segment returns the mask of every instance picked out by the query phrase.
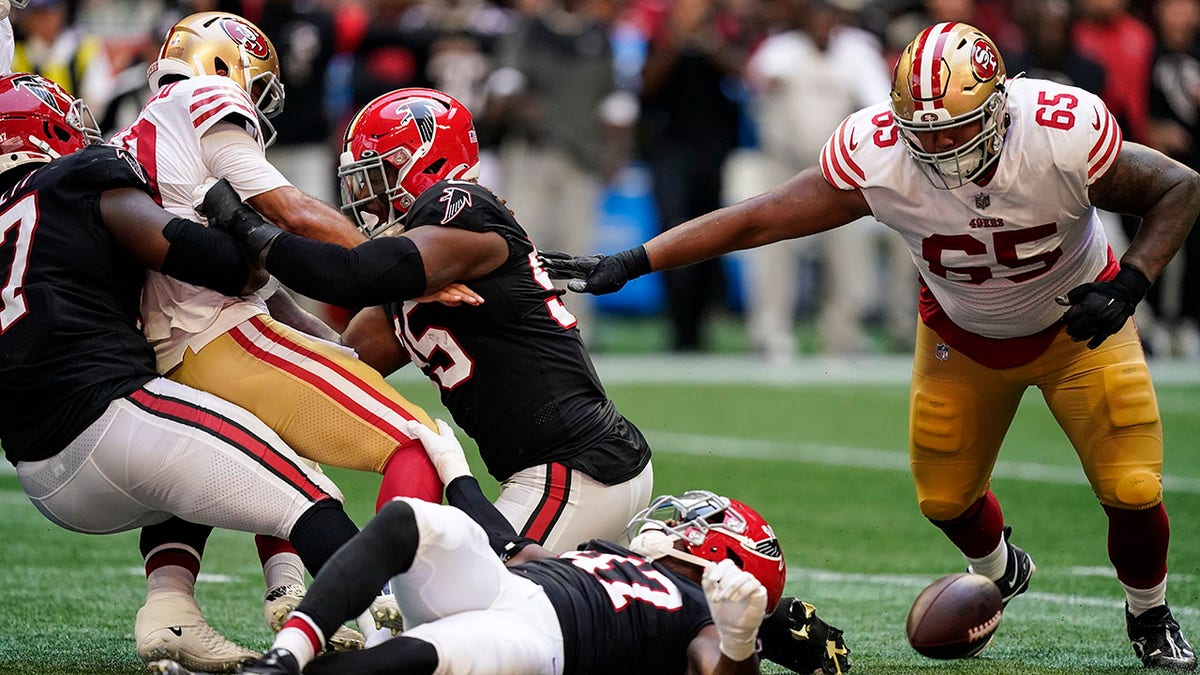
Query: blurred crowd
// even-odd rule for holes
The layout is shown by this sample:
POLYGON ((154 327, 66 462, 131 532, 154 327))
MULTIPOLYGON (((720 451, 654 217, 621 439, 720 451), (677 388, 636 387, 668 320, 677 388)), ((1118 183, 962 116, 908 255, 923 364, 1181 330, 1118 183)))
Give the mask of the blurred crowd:
MULTIPOLYGON (((30 0, 29 7, 12 12, 17 41, 14 69, 41 73, 86 100, 108 135, 129 123, 149 94, 144 73, 169 25, 191 12, 215 9, 239 13, 261 27, 278 49, 287 98, 268 156, 296 186, 319 198, 337 203, 334 173, 341 135, 350 115, 378 95, 399 87, 426 86, 449 92, 473 110, 486 160, 481 181, 503 195, 540 248, 584 253, 596 250, 598 201, 606 187, 634 162, 647 168, 659 229, 768 189, 814 163, 829 134, 848 113, 887 97, 892 64, 900 49, 928 24, 954 20, 975 24, 997 42, 1011 74, 1058 80, 1101 94, 1129 140, 1147 144, 1200 169, 1200 0, 30 0)), ((814 317, 819 351, 852 355, 873 349, 869 335, 885 335, 891 348, 907 347, 916 317, 916 280, 899 236, 869 220, 809 240, 785 242, 754 251, 739 266, 748 334, 755 349, 776 362, 795 355, 797 311, 814 317)), ((1136 317, 1150 355, 1200 358, 1200 232, 1194 232, 1136 317)), ((682 352, 709 347, 709 318, 727 302, 730 266, 712 262, 664 273, 671 348, 682 352)), ((1118 257, 1135 225, 1114 215, 1105 220, 1118 257)), ((566 298, 587 336, 593 321, 589 297, 566 298)))

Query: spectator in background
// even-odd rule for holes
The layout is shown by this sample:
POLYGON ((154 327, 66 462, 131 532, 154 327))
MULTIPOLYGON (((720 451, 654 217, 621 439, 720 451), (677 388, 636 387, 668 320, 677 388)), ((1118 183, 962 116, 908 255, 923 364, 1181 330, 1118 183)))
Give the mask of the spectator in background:
MULTIPOLYGON (((661 20, 652 34, 643 71, 641 134, 643 154, 652 172, 660 226, 664 230, 721 206, 723 164, 738 142, 739 106, 728 94, 729 81, 741 73, 745 62, 745 47, 739 42, 737 21, 723 9, 721 0, 671 0, 662 11, 661 20)), ((699 351, 704 345, 703 325, 708 309, 723 298, 725 282, 719 260, 710 260, 664 273, 672 334, 670 346, 674 351, 699 351)))
POLYGON ((114 79, 111 65, 103 44, 98 37, 84 34, 69 24, 69 9, 64 0, 30 0, 27 8, 15 14, 17 37, 12 67, 14 72, 36 73, 59 84, 69 93, 80 98, 93 110, 104 110, 111 95, 114 79))
POLYGON ((1106 86, 1101 95, 1109 109, 1119 122, 1128 139, 1138 142, 1146 142, 1147 136, 1149 72, 1154 55, 1154 37, 1150 28, 1128 12, 1128 0, 1081 0, 1079 7, 1081 14, 1073 28, 1073 38, 1077 47, 1082 54, 1100 63, 1106 72, 1106 86))
POLYGON ((405 15, 419 0, 378 0, 369 5, 370 12, 360 34, 352 38, 355 64, 352 75, 353 109, 357 110, 377 97, 394 89, 415 86, 425 87, 432 84, 425 75, 433 36, 427 29, 410 27, 404 23, 405 15))
MULTIPOLYGON (((1200 0, 1159 0, 1153 11, 1159 47, 1152 68, 1149 104, 1149 144, 1194 169, 1200 168, 1200 20, 1200 0)), ((1176 295, 1173 303, 1162 302, 1164 311, 1169 303, 1173 308, 1169 311, 1174 355, 1189 358, 1200 358, 1200 235, 1194 227, 1181 254, 1168 266, 1166 275, 1171 284, 1160 283, 1155 286, 1163 296, 1176 295)))
MULTIPOLYGON (((765 190, 818 163, 820 152, 831 132, 850 113, 888 98, 890 76, 878 40, 867 32, 848 26, 844 13, 829 0, 773 0, 773 8, 779 12, 778 25, 784 30, 768 37, 750 57, 746 74, 755 96, 762 148, 772 177, 765 190)), ((902 239, 868 218, 849 227, 836 229, 807 240, 787 240, 751 251, 747 268, 749 290, 748 327, 751 341, 773 362, 790 360, 795 348, 793 320, 799 293, 798 269, 801 256, 817 248, 823 258, 818 335, 824 352, 857 353, 866 350, 868 340, 863 326, 875 288, 889 286, 889 315, 895 314, 892 335, 910 334, 915 325, 915 277, 908 266, 908 253, 902 239), (887 285, 876 282, 875 235, 885 237, 900 276, 887 285)))
MULTIPOLYGON (((637 100, 631 93, 617 90, 610 34, 613 0, 536 0, 521 4, 523 14, 512 31, 500 41, 497 52, 497 69, 490 77, 488 115, 505 130, 499 151, 501 174, 507 177, 505 192, 530 237, 539 248, 559 250, 593 250, 600 189, 627 158, 629 132, 637 116, 637 100)), ((592 298, 575 294, 563 298, 587 341, 591 339, 592 298)))
POLYGON ((327 203, 336 203, 337 197, 330 175, 335 162, 329 143, 333 130, 325 106, 326 76, 333 53, 334 33, 332 13, 313 0, 266 0, 258 24, 266 35, 270 35, 277 48, 281 77, 287 84, 287 104, 273 121, 277 134, 274 144, 267 150, 267 158, 291 183, 304 192, 327 203))
MULTIPOLYGON (((1118 122, 1127 139, 1141 143, 1147 142, 1149 79, 1155 48, 1153 33, 1147 25, 1129 13, 1127 0, 1080 0, 1078 7, 1080 15, 1073 26, 1072 36, 1078 50, 1084 55, 1097 61, 1105 70, 1105 87, 1100 96, 1118 122)), ((1157 337, 1164 334, 1156 315, 1155 299, 1139 304, 1136 317, 1146 352, 1153 357, 1162 351, 1163 341, 1157 337)), ((1116 255, 1122 253, 1138 229, 1138 218, 1106 213, 1102 216, 1116 255)))
POLYGON ((1104 68, 1094 60, 1079 53, 1071 39, 1072 17, 1070 3, 1066 0, 1018 0, 1014 4, 1014 16, 1023 33, 1025 49, 1014 52, 1010 61, 1010 71, 1014 73, 1025 72, 1027 77, 1045 79, 1079 87, 1096 94, 1103 94, 1106 74, 1104 68))

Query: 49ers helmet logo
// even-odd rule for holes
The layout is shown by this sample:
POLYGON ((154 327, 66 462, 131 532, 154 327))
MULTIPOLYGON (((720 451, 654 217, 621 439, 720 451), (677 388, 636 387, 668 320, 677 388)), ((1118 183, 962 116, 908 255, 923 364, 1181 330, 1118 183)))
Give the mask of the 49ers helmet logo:
POLYGON ((972 63, 975 76, 979 81, 984 82, 991 80, 996 75, 998 68, 998 58, 991 44, 986 40, 978 37, 972 47, 972 63))
POLYGON ((253 27, 245 23, 229 18, 221 20, 221 25, 226 34, 243 48, 251 55, 259 59, 268 59, 270 55, 270 49, 266 40, 262 34, 253 27))

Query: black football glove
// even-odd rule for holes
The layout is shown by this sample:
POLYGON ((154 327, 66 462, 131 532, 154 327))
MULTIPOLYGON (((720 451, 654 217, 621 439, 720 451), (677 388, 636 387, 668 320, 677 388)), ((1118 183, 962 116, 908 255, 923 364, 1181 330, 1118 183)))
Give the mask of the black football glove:
POLYGON ((211 186, 205 194, 199 212, 207 219, 209 226, 228 232, 239 239, 254 261, 259 261, 265 249, 283 230, 271 224, 252 208, 242 203, 241 198, 226 179, 222 178, 211 186))
POLYGON ((630 280, 650 272, 651 268, 644 246, 638 246, 612 255, 572 256, 562 252, 546 251, 539 254, 543 266, 552 279, 570 279, 567 285, 568 290, 579 293, 604 294, 615 292, 620 289, 630 280))
POLYGON ((1083 284, 1071 289, 1065 297, 1060 296, 1055 299, 1058 304, 1070 307, 1062 317, 1068 335, 1077 342, 1088 340, 1088 349, 1095 349, 1108 337, 1119 331, 1134 312, 1137 304, 1144 298, 1152 284, 1139 269, 1124 265, 1112 280, 1083 284))
POLYGON ((765 618, 758 631, 761 642, 760 656, 797 673, 808 675, 819 673, 825 675, 840 675, 851 670, 850 649, 844 644, 843 631, 818 618, 814 606, 797 598, 783 597, 773 612, 765 618))

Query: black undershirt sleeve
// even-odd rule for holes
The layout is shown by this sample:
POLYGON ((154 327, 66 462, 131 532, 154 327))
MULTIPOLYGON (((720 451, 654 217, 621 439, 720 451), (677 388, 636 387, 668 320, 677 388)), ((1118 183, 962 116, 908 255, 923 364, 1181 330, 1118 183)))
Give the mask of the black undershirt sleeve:
POLYGON ((170 244, 160 268, 160 272, 185 282, 206 287, 230 296, 241 295, 249 280, 251 265, 248 257, 239 241, 229 234, 183 218, 175 218, 164 225, 162 232, 170 244))
POLYGON ((365 242, 352 249, 287 233, 275 237, 268 251, 265 262, 267 269, 289 288, 316 300, 342 306, 374 306, 418 297, 425 294, 425 269, 417 246, 407 237, 383 237, 365 242))
POLYGON ((506 561, 526 546, 537 542, 530 538, 519 535, 511 524, 485 496, 475 478, 471 476, 462 476, 453 480, 446 487, 446 499, 449 504, 464 512, 484 530, 488 537, 490 545, 502 561, 506 561))

